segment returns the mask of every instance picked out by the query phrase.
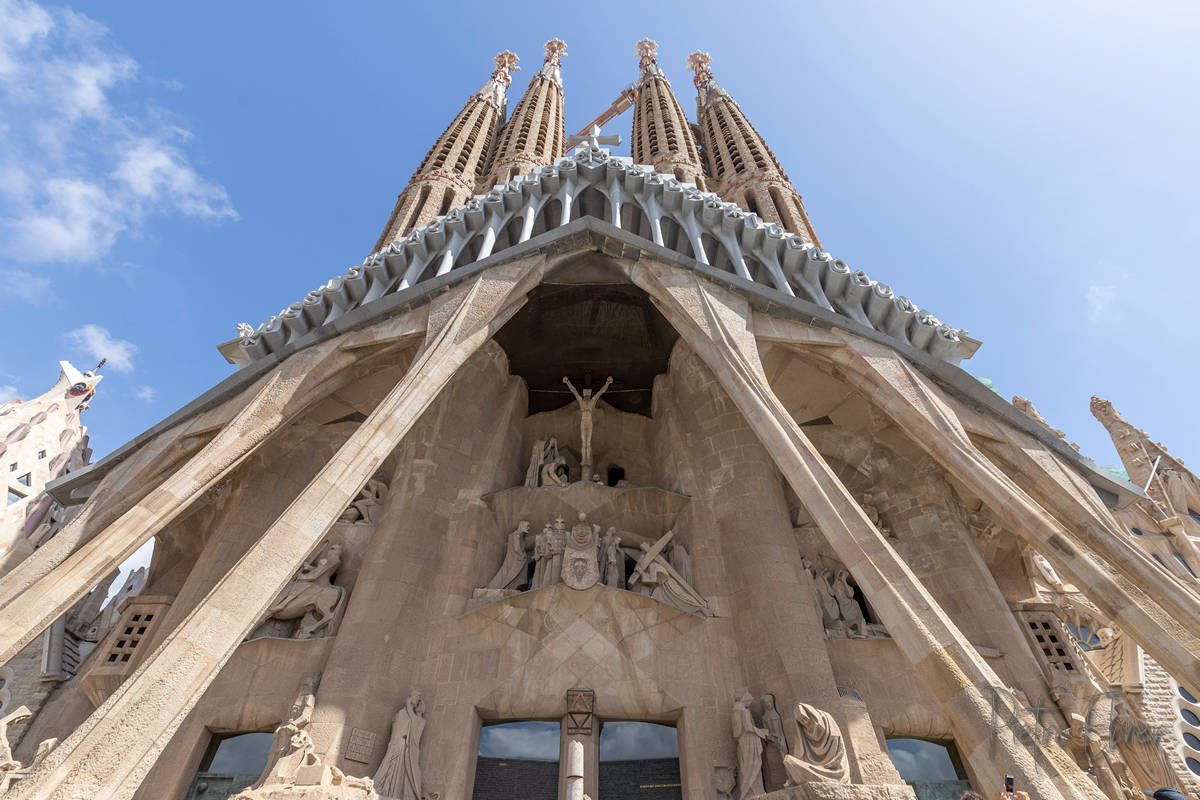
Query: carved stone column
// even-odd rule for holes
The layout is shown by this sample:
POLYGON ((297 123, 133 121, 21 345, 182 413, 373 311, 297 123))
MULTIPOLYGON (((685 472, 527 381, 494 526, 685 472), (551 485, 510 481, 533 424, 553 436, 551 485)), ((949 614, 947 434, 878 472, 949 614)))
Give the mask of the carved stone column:
MULTIPOLYGON (((115 520, 93 535, 89 529, 100 503, 110 502, 114 487, 93 494, 83 509, 52 539, 0 580, 0 664, 5 663, 142 545, 178 517, 277 430, 316 399, 338 388, 336 377, 359 359, 356 353, 341 346, 347 343, 330 341, 313 346, 290 357, 241 396, 230 399, 229 407, 242 409, 199 452, 115 520)), ((407 320, 394 320, 386 328, 402 327, 407 320)))
POLYGON ((263 536, 164 643, 150 660, 44 761, 16 796, 25 800, 82 800, 101 796, 121 800, 131 797, 175 730, 252 627, 305 558, 459 368, 524 302, 527 291, 540 279, 542 257, 495 267, 434 301, 429 313, 429 328, 424 349, 405 376, 378 405, 345 444, 263 536))
POLYGON ((1125 532, 1109 530, 1095 493, 1078 485, 1082 479, 1073 475, 1047 450, 977 415, 972 415, 998 442, 997 454, 1014 460, 1014 472, 1028 472, 1050 509, 1044 508, 973 444, 947 398, 906 362, 880 345, 839 333, 846 346, 823 349, 827 358, 841 366, 844 378, 871 398, 908 436, 984 501, 1001 522, 1047 558, 1053 566, 1177 678, 1200 684, 1200 603, 1190 589, 1169 585, 1165 591, 1155 591, 1164 578, 1136 548, 1124 542, 1125 532))
POLYGON ((1000 684, 996 676, 881 535, 769 388, 750 327, 750 309, 744 299, 703 280, 698 275, 644 259, 633 270, 634 282, 648 292, 657 307, 705 362, 776 462, 839 557, 875 605, 885 625, 929 691, 953 721, 956 741, 982 785, 1000 785, 1006 771, 1040 798, 1101 798, 1101 794, 1060 747, 1028 745, 1013 738, 995 736, 991 726, 993 695, 988 688, 1000 684))
POLYGON ((599 798, 599 747, 600 725, 594 714, 596 698, 591 690, 570 690, 566 696, 567 713, 561 721, 559 800, 578 800, 577 796, 572 794, 572 788, 580 789, 590 797, 599 798), (582 780, 571 780, 581 774, 582 780), (573 763, 573 754, 578 763, 573 763))

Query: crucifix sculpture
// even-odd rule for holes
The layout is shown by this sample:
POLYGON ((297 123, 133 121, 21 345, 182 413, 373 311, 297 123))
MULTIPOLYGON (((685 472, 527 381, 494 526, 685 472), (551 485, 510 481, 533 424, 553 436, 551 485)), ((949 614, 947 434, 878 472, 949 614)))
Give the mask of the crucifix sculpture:
POLYGON ((591 443, 593 428, 593 415, 598 401, 613 382, 613 378, 609 376, 601 389, 594 395, 591 389, 584 389, 582 396, 571 382, 565 375, 562 382, 567 386, 578 403, 580 410, 581 446, 581 480, 586 481, 590 480, 592 476, 592 454, 591 443))
POLYGON ((585 144, 592 148, 597 148, 601 145, 610 145, 615 146, 620 145, 621 139, 619 135, 610 135, 600 136, 600 125, 592 124, 590 131, 587 135, 573 135, 567 139, 568 148, 572 148, 581 144, 585 144))

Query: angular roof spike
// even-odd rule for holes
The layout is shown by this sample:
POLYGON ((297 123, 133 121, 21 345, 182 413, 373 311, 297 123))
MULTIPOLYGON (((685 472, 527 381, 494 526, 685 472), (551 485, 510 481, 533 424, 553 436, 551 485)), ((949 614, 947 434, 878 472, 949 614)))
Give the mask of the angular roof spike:
POLYGON ((693 81, 698 93, 700 106, 705 106, 722 97, 728 97, 727 93, 717 84, 711 70, 712 57, 706 52, 696 50, 686 58, 687 69, 695 73, 693 81))
POLYGON ((544 63, 539 69, 537 74, 545 77, 561 87, 562 83, 561 74, 561 59, 567 55, 567 44, 559 38, 554 38, 544 43, 544 63))

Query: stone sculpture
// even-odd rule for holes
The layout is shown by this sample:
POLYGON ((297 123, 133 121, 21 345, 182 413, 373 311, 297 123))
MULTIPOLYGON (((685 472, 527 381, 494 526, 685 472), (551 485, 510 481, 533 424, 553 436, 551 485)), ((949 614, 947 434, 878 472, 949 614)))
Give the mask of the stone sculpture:
POLYGON ((419 757, 420 741, 426 721, 424 702, 420 691, 413 691, 408 697, 404 705, 393 718, 389 745, 380 767, 374 777, 374 787, 380 798, 388 800, 423 800, 419 757))
POLYGON ((836 722, 830 714, 805 703, 797 703, 794 714, 800 735, 793 745, 791 754, 784 757, 784 764, 792 783, 797 784, 813 781, 850 783, 848 757, 840 730, 836 722))
POLYGON ((848 583, 849 572, 844 568, 837 570, 832 588, 833 594, 836 600, 840 617, 847 635, 851 638, 865 638, 867 623, 862 609, 855 597, 853 588, 848 583))
POLYGON ((343 512, 339 517, 338 522, 364 524, 374 524, 378 512, 388 488, 385 483, 373 479, 368 481, 357 497, 343 512))
POLYGON ((890 528, 883 526, 880 514, 873 502, 874 496, 870 493, 864 493, 860 498, 860 506, 871 522, 879 531, 884 537, 891 537, 891 532, 890 528))
POLYGON ((21 769, 21 763, 13 758, 12 750, 7 736, 9 726, 30 718, 33 713, 25 706, 20 706, 16 710, 0 719, 0 793, 6 791, 15 777, 14 773, 21 769))
POLYGON ((715 763, 713 767, 713 786, 716 793, 716 800, 733 800, 733 793, 736 787, 736 770, 731 764, 715 763))
POLYGON ((545 577, 547 566, 547 558, 549 551, 549 544, 553 531, 550 523, 546 523, 542 530, 535 537, 534 555, 535 565, 531 586, 534 589, 539 589, 547 585, 545 577))
POLYGON ((320 678, 318 674, 307 676, 304 680, 286 721, 276 728, 268 761, 259 780, 254 786, 259 787, 269 784, 289 784, 294 782, 301 768, 315 766, 320 760, 315 754, 315 747, 308 730, 315 709, 316 691, 320 678))
POLYGON ((642 554, 628 582, 630 588, 650 596, 655 599, 685 611, 715 616, 705 599, 675 570, 664 556, 664 551, 674 534, 672 530, 651 545, 642 543, 640 547, 642 554))
POLYGON ((601 566, 602 582, 607 586, 620 589, 625 587, 625 557, 621 547, 621 537, 617 535, 617 528, 609 527, 601 543, 601 566))
POLYGON ((345 597, 345 590, 331 582, 341 564, 341 545, 329 544, 306 562, 280 596, 268 609, 268 617, 280 620, 301 620, 293 638, 307 640, 323 629, 328 633, 330 624, 335 620, 345 597))
POLYGON ((505 556, 500 568, 488 583, 486 588, 493 589, 512 589, 525 582, 529 558, 526 543, 529 532, 530 522, 521 520, 516 530, 508 534, 505 556))
POLYGON ((556 437, 550 437, 546 439, 537 439, 533 445, 529 467, 527 469, 524 485, 528 488, 536 488, 540 485, 544 485, 542 478, 543 467, 547 464, 556 462, 559 457, 558 445, 556 437))
POLYGON ((568 377, 563 376, 563 383, 568 387, 578 403, 580 410, 581 458, 581 480, 590 480, 592 467, 592 451, 593 417, 598 401, 613 382, 613 378, 609 376, 600 390, 594 396, 591 389, 584 389, 582 396, 576 389, 568 377))
POLYGON ((1057 592, 1062 593, 1066 593, 1066 588, 1064 583, 1054 568, 1046 557, 1030 548, 1026 547, 1025 549, 1033 565, 1052 589, 1057 592))
POLYGON ((546 462, 541 469, 541 486, 565 487, 568 483, 566 475, 566 459, 560 455, 556 457, 551 461, 546 462))
POLYGON ((564 553, 569 532, 565 524, 565 520, 560 516, 550 525, 547 540, 542 587, 557 584, 561 578, 564 553))
POLYGON ((1132 773, 1138 786, 1178 786, 1180 782, 1173 769, 1161 741, 1162 732, 1137 716, 1127 702, 1120 700, 1115 705, 1111 722, 1112 737, 1122 754, 1124 762, 1132 773))
POLYGON ((561 575, 562 581, 573 589, 582 590, 590 588, 599 582, 600 576, 598 559, 599 553, 599 534, 600 526, 588 523, 585 513, 579 512, 577 524, 573 526, 566 540, 562 560, 561 575))
POLYGON ((743 690, 735 695, 731 718, 733 737, 736 743, 738 762, 738 783, 737 800, 745 800, 765 793, 762 774, 762 765, 763 743, 770 735, 768 730, 755 726, 750 708, 753 698, 749 691, 743 690))
POLYGON ((784 787, 787 778, 783 760, 788 753, 788 746, 781 717, 776 708, 774 695, 768 693, 762 695, 760 699, 762 706, 762 725, 769 733, 764 755, 764 782, 768 790, 772 791, 784 787))

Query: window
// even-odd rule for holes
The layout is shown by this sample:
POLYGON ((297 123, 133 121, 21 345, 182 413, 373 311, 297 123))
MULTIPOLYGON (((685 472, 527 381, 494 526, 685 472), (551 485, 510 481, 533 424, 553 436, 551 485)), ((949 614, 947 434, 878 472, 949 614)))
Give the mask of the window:
POLYGON ((15 462, 10 464, 9 469, 10 472, 15 472, 18 468, 18 463, 15 462))
POLYGON ((676 728, 666 725, 646 722, 614 721, 602 723, 599 740, 599 793, 601 797, 636 798, 648 800, 677 800, 682 797, 676 728))
POLYGON ((214 735, 207 752, 201 762, 200 768, 187 797, 229 797, 254 784, 265 768, 269 758, 274 735, 267 732, 214 735))
POLYGON ((1081 626, 1077 627, 1071 623, 1067 623, 1067 627, 1069 631, 1075 639, 1080 648, 1086 651, 1096 649, 1102 649, 1103 646, 1098 635, 1086 626, 1081 626))
POLYGON ((1136 527, 1132 527, 1131 530, 1132 533, 1137 536, 1143 536, 1144 534, 1142 530, 1136 527))
POLYGON ((1200 718, 1195 713, 1188 709, 1181 709, 1180 713, 1184 720, 1190 725, 1200 728, 1200 718))
POLYGON ((1185 759, 1188 768, 1194 773, 1200 775, 1200 762, 1193 758, 1189 757, 1185 759))
POLYGON ((1184 740, 1188 747, 1196 751, 1200 751, 1200 739, 1191 733, 1185 732, 1183 735, 1184 740))
POLYGON ((481 730, 473 794, 474 800, 491 800, 495 798, 523 797, 532 800, 555 800, 558 794, 561 727, 559 722, 539 721, 517 721, 487 725, 481 730))
POLYGON ((887 738, 887 751, 894 765, 904 781, 911 784, 921 783, 965 780, 966 776, 953 743, 949 741, 934 741, 911 738, 887 738))
POLYGON ((1188 512, 1189 516, 1195 521, 1200 523, 1200 514, 1196 511, 1189 507, 1188 512))
POLYGON ((1051 621, 1044 619, 1032 619, 1027 621, 1030 632, 1040 650, 1052 669, 1072 672, 1076 671, 1067 643, 1060 636, 1057 628, 1051 621))
POLYGON ((1198 702, 1195 696, 1182 685, 1178 687, 1179 693, 1184 700, 1191 703, 1196 703, 1198 702))
POLYGON ((1191 575, 1193 578, 1197 577, 1196 574, 1181 554, 1175 553, 1174 555, 1175 557, 1191 575))
POLYGON ((7 505, 11 505, 19 502, 25 499, 25 496, 10 488, 7 492, 7 505))
POLYGON ((27 473, 17 478, 17 482, 25 486, 31 486, 31 473, 27 473))
POLYGON ((143 612, 133 613, 123 625, 121 634, 117 639, 106 658, 106 663, 115 664, 123 664, 129 661, 138 645, 147 632, 156 614, 143 612))
POLYGON ((1161 566, 1165 569, 1166 568, 1166 564, 1158 554, 1151 553, 1152 558, 1161 566))
POLYGON ((47 456, 47 450, 39 450, 37 456, 37 460, 44 460, 47 456))

